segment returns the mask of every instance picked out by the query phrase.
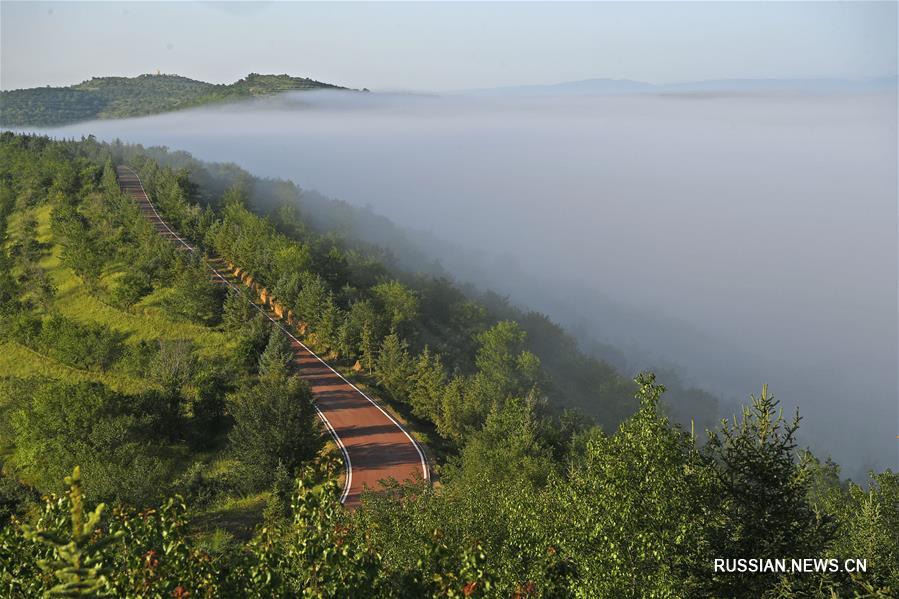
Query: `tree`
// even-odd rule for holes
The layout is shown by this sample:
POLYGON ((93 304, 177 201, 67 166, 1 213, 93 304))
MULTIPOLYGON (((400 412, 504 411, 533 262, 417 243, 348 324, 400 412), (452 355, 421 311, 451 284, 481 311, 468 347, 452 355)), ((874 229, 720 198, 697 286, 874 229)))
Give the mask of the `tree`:
POLYGON ((523 398, 512 400, 494 408, 488 416, 482 429, 474 433, 462 449, 457 468, 452 471, 451 478, 465 489, 473 491, 487 484, 503 488, 520 484, 530 488, 543 486, 553 468, 551 452, 543 440, 533 398, 523 398))
POLYGON ((365 363, 367 357, 370 363, 366 367, 367 372, 371 372, 375 353, 380 340, 379 332, 382 328, 378 313, 371 302, 365 299, 352 301, 346 315, 342 334, 348 347, 348 351, 343 352, 348 356, 358 355, 365 363))
POLYGON ((195 322, 210 325, 220 321, 224 296, 224 288, 214 283, 211 278, 211 274, 200 257, 182 257, 177 263, 171 292, 166 301, 166 306, 173 314, 195 322))
POLYGON ((441 394, 439 414, 435 422, 440 435, 445 438, 460 442, 472 424, 472 420, 465 412, 465 390, 468 382, 465 377, 457 375, 452 377, 441 394))
POLYGON ((190 380, 197 368, 197 359, 194 353, 193 343, 187 340, 160 340, 158 350, 154 356, 151 364, 150 371, 161 387, 166 397, 178 397, 181 387, 190 380))
POLYGON ((310 324, 315 325, 318 321, 326 302, 328 298, 328 289, 326 283, 319 276, 309 273, 303 273, 302 277, 302 287, 296 299, 297 314, 300 319, 310 324))
POLYGON ((539 382, 540 366, 539 358, 525 349, 526 333, 514 321, 502 321, 478 335, 479 348, 476 355, 475 363, 480 373, 485 377, 485 381, 493 390, 498 400, 507 395, 524 395, 531 387, 539 382))
POLYGON ((234 419, 234 426, 229 434, 229 440, 236 457, 243 463, 246 480, 249 487, 256 490, 268 486, 279 461, 291 472, 304 461, 315 455, 321 444, 321 434, 308 385, 298 377, 263 377, 257 384, 245 386, 229 398, 230 413, 234 419))
POLYGON ((442 416, 446 424, 456 421, 450 428, 457 431, 475 429, 480 427, 492 409, 513 397, 524 397, 532 393, 537 393, 542 375, 539 358, 524 348, 525 334, 514 321, 502 321, 478 335, 479 348, 474 360, 479 372, 467 379, 461 402, 456 408, 462 411, 456 414, 445 411, 442 416))
POLYGON ((92 511, 86 511, 81 486, 79 466, 75 466, 72 475, 65 478, 65 483, 70 486, 69 499, 71 518, 71 534, 64 538, 51 532, 23 525, 22 529, 27 538, 52 547, 55 559, 38 562, 41 567, 61 582, 47 591, 47 596, 77 597, 92 597, 105 594, 109 585, 108 577, 112 572, 111 568, 105 565, 104 549, 124 536, 124 531, 107 534, 96 535, 105 506, 102 502, 92 511))
POLYGON ((234 355, 235 367, 248 373, 257 373, 260 358, 266 347, 271 334, 271 324, 265 316, 258 312, 249 320, 244 322, 243 326, 237 331, 237 342, 234 355))
POLYGON ((391 328, 399 330, 403 324, 416 318, 418 313, 419 298, 415 293, 398 281, 391 280, 379 284, 371 288, 371 292, 380 302, 388 316, 391 328))
POLYGON ((12 260, 10 260, 5 250, 0 249, 0 318, 17 313, 21 308, 21 301, 20 299, 22 291, 18 283, 12 273, 12 260))
POLYGON ((38 304, 46 310, 50 310, 57 291, 56 287, 46 270, 41 267, 35 262, 28 262, 24 267, 24 271, 19 283, 25 292, 37 301, 38 304))
POLYGON ((367 597, 389 596, 380 576, 380 558, 374 549, 350 528, 338 499, 338 488, 333 478, 321 485, 313 486, 311 472, 307 468, 297 480, 291 503, 292 518, 285 526, 267 527, 250 545, 254 561, 248 568, 251 584, 247 585, 257 596, 276 597, 367 597))
MULTIPOLYGON (((828 552, 828 556, 840 559, 859 557, 866 559, 868 568, 867 581, 877 588, 899 589, 899 516, 899 475, 889 470, 879 473, 870 472, 867 488, 851 482, 845 485, 834 485, 831 490, 833 495, 816 507, 834 515, 838 524, 837 535, 828 552)), ((844 581, 841 596, 857 590, 852 588, 851 581, 844 581)))
POLYGON ((290 366, 295 356, 290 340, 284 332, 276 326, 272 326, 267 346, 259 359, 259 365, 258 370, 260 375, 264 376, 283 377, 289 373, 290 366))
POLYGON ((426 346, 417 361, 413 377, 412 386, 409 396, 409 400, 413 413, 420 418, 424 418, 434 422, 438 420, 441 396, 446 382, 446 374, 438 354, 432 354, 426 346))
POLYGON ((222 323, 226 330, 234 331, 238 331, 245 327, 248 322, 253 319, 258 312, 249 302, 245 296, 239 291, 229 288, 226 292, 222 310, 222 323))
POLYGON ((377 354, 375 336, 373 330, 368 324, 364 324, 361 331, 359 347, 360 356, 360 360, 365 371, 370 374, 374 372, 375 362, 377 354))
MULTIPOLYGON (((714 556, 752 556, 760 558, 778 558, 788 556, 821 556, 833 537, 834 529, 830 518, 817 513, 809 499, 810 482, 809 471, 797 462, 795 451, 800 418, 798 412, 791 421, 785 421, 777 401, 764 385, 760 396, 751 396, 751 404, 743 408, 741 418, 732 422, 722 421, 719 430, 712 432, 704 450, 713 467, 720 484, 716 509, 719 518, 712 520, 709 532, 714 556)), ((770 575, 754 573, 728 573, 709 576, 709 591, 718 596, 747 592, 759 597, 774 588, 779 579, 770 575)))
POLYGON ((91 291, 96 291, 99 286, 100 278, 106 257, 98 242, 95 238, 86 219, 78 213, 75 207, 69 204, 63 203, 56 206, 53 213, 52 225, 54 234, 59 238, 62 246, 61 261, 75 272, 85 283, 91 291))
POLYGON ((152 280, 148 273, 138 268, 128 269, 118 280, 117 284, 113 291, 113 301, 118 305, 122 307, 127 308, 135 304, 152 290, 152 280))
POLYGON ((579 594, 593 597, 651 597, 708 595, 696 592, 690 585, 691 576, 697 572, 708 573, 712 557, 704 551, 703 528, 708 525, 709 471, 704 468, 689 436, 671 425, 659 408, 659 399, 664 390, 651 374, 637 376, 640 410, 622 424, 613 436, 608 437, 596 428, 583 445, 584 453, 573 457, 568 480, 557 480, 553 485, 550 507, 552 537, 561 540, 559 550, 573 559, 574 569, 582 574, 576 583, 579 594))
POLYGON ((315 327, 316 341, 325 351, 329 351, 337 349, 339 345, 339 339, 340 327, 343 316, 340 309, 334 301, 333 295, 329 292, 324 301, 324 305, 321 311, 315 327))
POLYGON ((403 402, 408 401, 411 377, 414 371, 414 365, 408 351, 408 345, 394 332, 387 336, 382 343, 375 366, 375 378, 394 399, 403 402))
POLYGON ((172 462, 153 433, 154 425, 163 414, 164 408, 158 401, 145 401, 140 397, 123 396, 98 383, 82 383, 70 384, 52 382, 36 386, 29 401, 13 412, 11 422, 16 441, 15 462, 41 490, 55 490, 66 473, 78 464, 86 474, 86 486, 92 496, 102 499, 118 499, 140 506, 153 501, 164 489, 162 483, 170 477, 172 462))

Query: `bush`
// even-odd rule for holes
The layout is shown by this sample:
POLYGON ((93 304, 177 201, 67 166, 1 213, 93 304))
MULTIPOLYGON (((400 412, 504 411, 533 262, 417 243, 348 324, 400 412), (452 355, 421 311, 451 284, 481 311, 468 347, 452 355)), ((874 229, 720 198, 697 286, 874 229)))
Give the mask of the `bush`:
POLYGON ((236 370, 246 373, 258 373, 259 360, 267 345, 270 334, 270 325, 267 319, 261 314, 257 313, 255 317, 244 324, 239 333, 234 355, 234 365, 236 370))
POLYGON ((152 285, 149 276, 144 272, 137 270, 129 270, 119 279, 117 284, 112 293, 112 302, 117 306, 123 308, 128 308, 135 304, 152 290, 152 285))
POLYGON ((58 361, 78 368, 98 370, 108 368, 121 352, 122 336, 106 327, 98 324, 83 324, 59 315, 53 315, 44 321, 34 349, 58 361))
POLYGON ((176 264, 176 274, 173 282, 171 294, 165 299, 164 307, 173 315, 197 323, 209 325, 215 324, 221 320, 223 302, 225 295, 225 289, 211 281, 211 273, 202 260, 187 257, 176 264))
POLYGON ((121 369, 130 374, 138 376, 145 376, 149 370, 153 360, 160 346, 157 343, 147 340, 141 340, 136 343, 126 345, 123 354, 119 360, 118 365, 121 369))
POLYGON ((28 347, 35 348, 39 336, 41 332, 42 322, 40 318, 29 312, 20 312, 4 319, 3 324, 4 326, 3 335, 8 337, 28 347))
POLYGON ((164 481, 168 480, 171 463, 152 431, 159 417, 148 412, 156 402, 142 402, 140 397, 134 398, 117 394, 101 384, 84 382, 71 385, 59 382, 40 384, 33 392, 32 397, 12 413, 12 427, 15 437, 14 462, 40 490, 56 489, 63 476, 76 465, 81 465, 87 477, 87 487, 92 496, 103 499, 118 499, 139 505, 154 501, 164 490, 164 481))
POLYGON ((297 377, 266 377, 254 385, 246 386, 229 398, 230 410, 235 422, 228 437, 235 455, 246 468, 247 485, 255 490, 269 486, 274 472, 280 462, 291 472, 302 462, 314 456, 321 446, 322 438, 308 385, 297 377))

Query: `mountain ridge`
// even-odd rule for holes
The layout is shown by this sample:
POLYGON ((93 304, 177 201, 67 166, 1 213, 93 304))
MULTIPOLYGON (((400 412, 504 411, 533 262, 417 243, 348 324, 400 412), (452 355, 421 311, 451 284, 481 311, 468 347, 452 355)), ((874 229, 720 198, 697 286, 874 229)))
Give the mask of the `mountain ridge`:
POLYGON ((289 91, 306 91, 322 89, 343 90, 347 88, 307 78, 290 76, 286 74, 274 75, 252 73, 232 84, 214 84, 174 74, 145 74, 134 77, 95 77, 70 86, 27 88, 0 92, 0 124, 7 126, 54 126, 94 119, 135 117, 174 111, 209 104, 215 104, 271 95, 289 91))

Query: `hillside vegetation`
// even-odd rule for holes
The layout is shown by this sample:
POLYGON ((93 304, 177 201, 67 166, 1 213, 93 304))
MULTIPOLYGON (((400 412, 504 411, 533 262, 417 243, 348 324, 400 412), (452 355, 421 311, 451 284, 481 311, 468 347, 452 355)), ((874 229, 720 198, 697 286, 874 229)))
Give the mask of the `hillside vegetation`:
POLYGON ((87 594, 127 597, 727 597, 890 596, 899 585, 899 475, 873 472, 863 486, 840 479, 838 466, 797 447, 799 417, 785 418, 766 387, 736 415, 701 434, 685 431, 664 414, 665 389, 650 372, 628 381, 607 365, 584 356, 549 319, 480 301, 445 279, 399 272, 382 263, 375 251, 309 227, 289 185, 259 181, 227 167, 174 170, 140 147, 0 134, 0 340, 15 355, 0 374, 0 595, 14 597, 87 594), (298 317, 297 334, 334 364, 376 392, 435 446, 437 484, 388 482, 386 492, 365 494, 361 507, 351 513, 338 504, 340 468, 324 443, 306 385, 292 374, 284 342, 240 297, 213 284, 202 260, 222 257, 242 267, 298 317), (206 258, 178 252, 158 236, 116 184, 114 164, 135 168, 165 219, 206 252, 206 258), (772 558, 867 559, 867 572, 771 573, 713 571, 715 558, 772 558), (571 389, 596 404, 595 420, 564 409, 571 389), (262 214, 258 200, 274 186, 288 201, 262 214), (546 349, 563 352, 566 359, 543 360, 546 349))
POLYGON ((289 91, 303 91, 321 89, 346 89, 310 79, 283 75, 263 75, 254 73, 232 84, 212 84, 176 75, 142 75, 133 78, 121 77, 96 77, 73 86, 23 89, 0 92, 0 126, 54 126, 92 119, 135 117, 209 104, 235 101, 289 91))

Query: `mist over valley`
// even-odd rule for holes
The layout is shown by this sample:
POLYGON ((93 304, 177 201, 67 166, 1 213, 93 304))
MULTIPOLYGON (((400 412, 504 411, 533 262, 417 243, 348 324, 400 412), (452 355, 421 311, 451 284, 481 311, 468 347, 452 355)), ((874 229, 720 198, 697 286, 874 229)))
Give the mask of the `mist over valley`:
MULTIPOLYGON (((201 160, 233 162, 260 176, 290 179, 302 187, 382 214, 407 230, 406 240, 456 278, 509 296, 512 303, 541 311, 570 329, 584 347, 632 374, 643 368, 661 368, 724 399, 724 417, 766 382, 789 411, 799 405, 803 416, 802 441, 843 464, 845 473, 853 476, 870 467, 896 467, 897 379, 896 96, 893 92, 835 93, 743 92, 737 91, 630 95, 496 93, 443 95, 387 93, 300 92, 244 103, 124 120, 87 122, 43 132, 64 137, 88 135, 188 151, 201 160)), ((354 218, 352 232, 389 247, 393 241, 354 218)), ((424 261, 415 262, 394 249, 400 266, 423 269, 424 261)))

